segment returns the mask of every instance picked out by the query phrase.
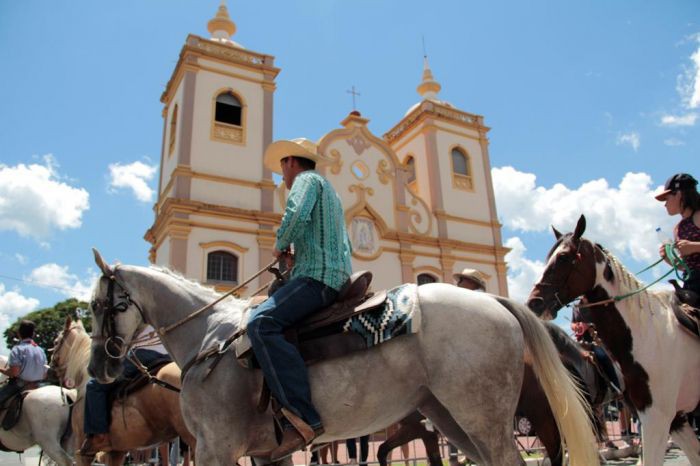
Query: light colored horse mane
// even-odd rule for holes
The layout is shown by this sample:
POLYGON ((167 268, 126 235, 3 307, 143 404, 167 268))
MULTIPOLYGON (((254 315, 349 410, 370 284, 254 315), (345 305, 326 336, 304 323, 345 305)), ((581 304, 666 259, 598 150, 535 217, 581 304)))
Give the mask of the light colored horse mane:
POLYGON ((67 362, 65 369, 67 378, 70 378, 79 383, 76 384, 80 394, 82 393, 85 386, 89 380, 88 370, 87 369, 91 353, 91 339, 85 330, 81 320, 79 320, 70 326, 70 330, 75 330, 75 340, 66 353, 65 357, 67 362))
MULTIPOLYGON (((151 265, 149 269, 166 275, 178 281, 178 285, 181 285, 198 297, 207 302, 212 302, 220 298, 222 294, 211 287, 204 285, 197 281, 189 279, 178 272, 164 267, 151 265)), ((248 307, 251 300, 238 298, 234 296, 230 296, 217 305, 225 307, 230 319, 231 317, 237 322, 239 322, 246 308, 248 307)), ((192 309, 193 312, 197 309, 192 309)))
POLYGON ((618 295, 624 295, 630 293, 634 294, 617 302, 618 307, 626 307, 631 310, 633 309, 637 311, 627 313, 628 319, 638 320, 641 325, 648 324, 649 322, 663 324, 660 319, 654 317, 659 315, 666 317, 672 312, 670 307, 673 292, 669 290, 656 290, 648 289, 642 290, 646 285, 641 281, 620 262, 615 255, 605 248, 601 247, 608 260, 616 280, 615 284, 618 290, 618 295))

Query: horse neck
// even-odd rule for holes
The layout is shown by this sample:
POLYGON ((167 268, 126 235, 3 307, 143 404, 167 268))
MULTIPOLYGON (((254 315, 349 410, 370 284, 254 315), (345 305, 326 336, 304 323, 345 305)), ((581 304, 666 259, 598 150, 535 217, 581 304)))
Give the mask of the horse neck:
POLYGON ((66 354, 66 378, 69 378, 77 382, 75 387, 78 391, 79 396, 83 395, 85 387, 90 379, 88 372, 88 366, 91 354, 91 337, 81 328, 74 328, 75 340, 66 354))
POLYGON ((158 332, 162 342, 176 363, 181 367, 195 357, 208 331, 208 321, 216 314, 225 313, 228 321, 233 321, 237 329, 243 309, 248 305, 246 301, 230 297, 193 318, 162 334, 160 330, 180 322, 198 310, 216 300, 220 295, 191 281, 165 270, 150 269, 139 267, 126 267, 121 275, 134 301, 140 305, 147 323, 151 324, 158 332))

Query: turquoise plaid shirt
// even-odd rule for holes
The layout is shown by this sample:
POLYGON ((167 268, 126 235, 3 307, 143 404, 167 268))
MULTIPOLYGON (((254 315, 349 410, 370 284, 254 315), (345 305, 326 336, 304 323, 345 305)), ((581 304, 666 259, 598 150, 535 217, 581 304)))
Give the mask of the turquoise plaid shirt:
POLYGON ((290 277, 310 277, 338 291, 351 275, 351 248, 345 224, 344 212, 339 197, 329 182, 317 172, 309 170, 300 173, 296 176, 289 194, 281 224, 277 232, 276 248, 282 252, 294 243, 295 264, 290 277))

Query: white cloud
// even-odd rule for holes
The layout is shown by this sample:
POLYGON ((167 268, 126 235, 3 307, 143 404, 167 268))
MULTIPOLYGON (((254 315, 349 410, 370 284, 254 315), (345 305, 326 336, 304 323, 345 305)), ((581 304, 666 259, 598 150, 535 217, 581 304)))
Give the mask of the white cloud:
POLYGON ((525 253, 527 249, 519 237, 511 237, 505 243, 506 247, 511 248, 510 252, 506 254, 505 259, 508 265, 508 284, 509 296, 519 302, 525 302, 533 286, 541 275, 545 264, 541 261, 533 261, 525 257, 525 253))
POLYGON ((153 179, 157 170, 157 166, 152 166, 139 161, 123 165, 124 164, 117 163, 109 165, 110 177, 110 189, 126 188, 131 189, 133 193, 140 202, 148 202, 152 201, 154 194, 154 190, 148 186, 147 182, 153 179))
POLYGON ((685 145, 685 142, 679 139, 675 138, 670 138, 665 140, 664 139, 664 144, 668 146, 681 146, 685 145))
POLYGON ((696 113, 687 113, 689 114, 674 116, 676 115, 663 115, 661 119, 661 125, 668 126, 693 126, 697 120, 698 114, 696 113))
POLYGON ((89 194, 85 189, 73 187, 62 181, 56 170, 56 162, 50 154, 43 158, 43 164, 39 164, 8 166, 0 163, 0 230, 14 230, 22 236, 28 236, 37 239, 46 238, 55 229, 62 230, 81 227, 83 213, 89 208, 89 194))
POLYGON ((640 146, 640 135, 636 132, 627 133, 619 134, 616 142, 618 146, 619 145, 628 145, 632 147, 636 153, 640 146))
POLYGON ((87 278, 82 279, 76 275, 69 272, 69 267, 51 263, 47 263, 33 270, 26 279, 36 285, 54 289, 58 293, 62 294, 67 297, 73 297, 83 301, 89 301, 93 287, 98 277, 91 268, 87 278))
MULTIPOLYGON (((700 46, 691 54, 690 59, 691 62, 690 66, 686 66, 684 72, 678 78, 678 89, 684 103, 688 108, 693 109, 700 107, 700 46)), ((696 39, 700 44, 700 37, 696 39)))
POLYGON ((494 189, 500 217, 505 226, 513 230, 543 232, 552 224, 564 233, 572 231, 579 216, 584 213, 588 221, 585 236, 606 246, 617 255, 625 254, 638 261, 650 262, 658 257, 658 239, 654 229, 658 226, 670 237, 674 220, 667 215, 661 204, 655 200, 651 177, 644 173, 627 173, 617 187, 610 186, 605 178, 589 181, 576 188, 570 188, 558 182, 549 188, 537 185, 536 175, 517 171, 512 167, 493 168, 494 189))
POLYGON ((7 291, 4 284, 0 282, 0 354, 6 355, 10 353, 5 346, 4 340, 1 336, 6 329, 19 318, 34 310, 38 307, 39 303, 37 299, 23 296, 19 291, 7 291))

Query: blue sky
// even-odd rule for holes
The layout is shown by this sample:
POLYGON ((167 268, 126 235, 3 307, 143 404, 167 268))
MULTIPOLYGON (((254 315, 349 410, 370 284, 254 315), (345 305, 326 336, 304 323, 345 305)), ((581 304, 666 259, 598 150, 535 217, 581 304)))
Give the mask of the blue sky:
MULTIPOLYGON (((466 111, 483 115, 490 131, 490 152, 504 242, 511 247, 509 283, 513 296, 520 297, 532 285, 552 240, 549 224, 569 232, 582 211, 589 217, 589 236, 610 247, 633 271, 653 261, 656 248, 656 225, 670 233, 673 221, 650 196, 671 174, 683 170, 700 176, 698 157, 700 92, 700 4, 696 1, 590 1, 586 2, 314 0, 228 1, 229 12, 239 28, 233 39, 251 50, 274 55, 281 70, 275 95, 274 138, 319 137, 337 127, 353 106, 347 89, 359 88, 358 108, 370 121, 370 129, 379 136, 392 127, 419 98, 415 89, 421 77, 423 36, 434 76, 443 86, 439 97, 466 111)), ((215 13, 218 0, 84 1, 0 0, 0 263, 0 329, 29 310, 52 305, 71 294, 87 292, 96 273, 89 248, 96 245, 109 260, 146 265, 149 245, 142 238, 152 221, 162 127, 160 96, 188 32, 207 37, 206 23, 215 13)))

